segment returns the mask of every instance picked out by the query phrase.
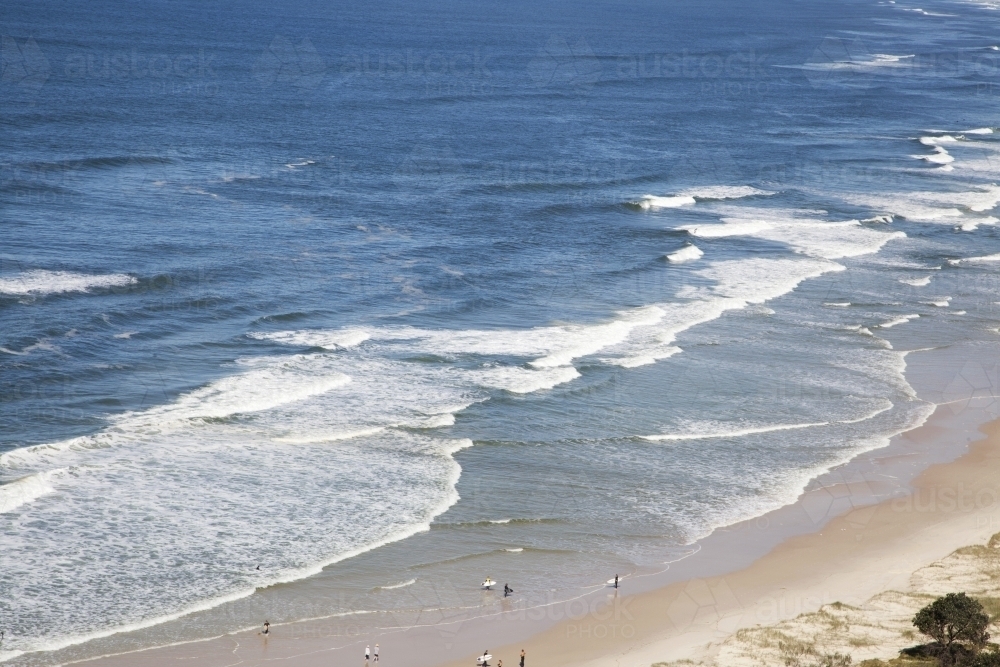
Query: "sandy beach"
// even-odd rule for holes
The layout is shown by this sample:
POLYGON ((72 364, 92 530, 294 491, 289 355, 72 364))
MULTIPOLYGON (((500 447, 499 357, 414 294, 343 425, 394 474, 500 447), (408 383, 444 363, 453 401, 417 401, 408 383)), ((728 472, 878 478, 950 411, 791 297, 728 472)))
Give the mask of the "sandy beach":
POLYGON ((963 589, 1000 614, 1000 410, 1000 0, 601 2, 240 2, 67 3, 61 0, 0 2, 4 146, 0 182, 0 667, 219 667, 280 664, 290 667, 769 667, 871 667, 919 641, 908 620, 934 594, 963 589))
MULTIPOLYGON (((1000 526, 1000 420, 982 426, 982 433, 957 460, 931 466, 915 477, 912 493, 898 493, 873 505, 870 501, 880 494, 873 472, 811 487, 795 505, 720 531, 703 542, 701 556, 673 565, 670 576, 682 578, 660 587, 665 574, 640 580, 623 579, 621 588, 599 587, 569 601, 535 604, 491 598, 479 611, 444 619, 431 607, 372 619, 332 617, 273 626, 268 638, 252 631, 201 641, 75 663, 99 666, 183 664, 201 667, 277 664, 307 667, 323 665, 364 665, 364 647, 380 643, 382 662, 391 666, 443 665, 469 667, 485 649, 508 666, 516 664, 520 649, 526 649, 528 665, 586 664, 646 667, 655 663, 688 660, 711 665, 722 654, 726 663, 768 664, 767 643, 751 633, 785 623, 799 623, 811 613, 833 609, 856 614, 878 596, 905 594, 920 602, 930 579, 917 573, 966 545, 984 545, 1000 526), (778 529, 794 533, 760 556, 753 553, 769 543, 760 537, 778 529), (722 573, 687 577, 684 572, 707 572, 722 569, 722 573), (818 530, 802 533, 802 526, 812 524, 818 530)), ((901 436, 896 448, 903 452, 966 436, 955 428, 955 412, 940 408, 925 425, 901 436)), ((907 624, 894 617, 898 636, 866 645, 855 638, 845 649, 871 657, 891 658, 912 637, 905 634, 907 624)), ((875 461, 898 470, 907 455, 894 455, 890 447, 875 461)), ((896 604, 888 616, 913 615, 908 606, 896 604)), ((884 613, 874 615, 873 625, 883 622, 884 613)))

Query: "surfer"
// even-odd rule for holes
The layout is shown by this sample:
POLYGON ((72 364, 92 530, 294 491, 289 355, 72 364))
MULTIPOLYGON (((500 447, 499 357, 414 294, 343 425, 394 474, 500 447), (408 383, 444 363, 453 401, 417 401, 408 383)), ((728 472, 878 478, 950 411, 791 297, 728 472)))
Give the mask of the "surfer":
POLYGON ((371 653, 370 649, 370 645, 366 645, 365 654, 365 660, 366 664, 369 662, 370 658, 370 653, 371 653))
POLYGON ((263 629, 261 634, 265 635, 265 636, 269 634, 269 621, 265 620, 265 621, 263 625, 263 629))
POLYGON ((380 644, 376 643, 373 654, 373 661, 378 663, 379 659, 379 645, 380 644))
POLYGON ((525 663, 525 650, 521 648, 520 656, 520 660, 519 667, 524 667, 525 663))
POLYGON ((488 657, 489 655, 488 650, 484 650, 484 654, 483 655, 479 660, 480 664, 484 667, 489 667, 488 662, 488 657))
POLYGON ((256 569, 258 572, 261 569, 259 564, 258 566, 257 564, 256 569))
POLYGON ((614 588, 618 589, 617 588, 619 587, 619 576, 617 573, 614 580, 614 588))
POLYGON ((513 591, 505 582, 504 591, 504 596, 505 598, 509 596, 513 591))

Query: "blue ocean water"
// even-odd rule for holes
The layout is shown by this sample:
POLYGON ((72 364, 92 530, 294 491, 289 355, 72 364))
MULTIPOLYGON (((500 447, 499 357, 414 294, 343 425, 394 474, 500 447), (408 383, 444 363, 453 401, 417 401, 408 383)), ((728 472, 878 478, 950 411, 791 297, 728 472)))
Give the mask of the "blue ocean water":
POLYGON ((575 590, 605 571, 643 571, 683 555, 713 529, 793 501, 811 478, 921 423, 935 407, 916 396, 905 375, 907 350, 996 338, 1000 127, 1000 17, 986 1, 887 2, 509 3, 499 6, 438 2, 380 4, 70 3, 45 1, 0 6, 3 66, 0 147, 0 618, 6 633, 0 659, 39 664, 232 631, 271 618, 464 602, 441 593, 444 581, 516 577, 521 589, 575 590), (292 599, 273 585, 311 578, 329 588, 292 599))

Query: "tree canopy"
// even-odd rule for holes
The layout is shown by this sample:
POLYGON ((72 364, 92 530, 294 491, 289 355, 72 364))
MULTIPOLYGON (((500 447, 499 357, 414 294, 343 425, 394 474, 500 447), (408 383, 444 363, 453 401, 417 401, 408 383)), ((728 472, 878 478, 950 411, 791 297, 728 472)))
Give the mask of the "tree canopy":
POLYGON ((952 593, 938 599, 918 612, 912 621, 920 632, 934 639, 937 647, 928 644, 926 649, 935 649, 931 652, 938 657, 943 665, 951 665, 969 663, 985 647, 990 637, 987 630, 990 620, 980 603, 962 593, 952 593))

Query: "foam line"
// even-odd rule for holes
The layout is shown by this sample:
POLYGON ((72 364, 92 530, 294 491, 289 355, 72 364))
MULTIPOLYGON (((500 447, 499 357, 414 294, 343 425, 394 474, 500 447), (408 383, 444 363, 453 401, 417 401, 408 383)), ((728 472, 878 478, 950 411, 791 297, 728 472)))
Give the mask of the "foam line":
POLYGON ((17 296, 42 295, 75 292, 86 292, 92 289, 128 286, 138 282, 136 278, 123 274, 91 275, 62 271, 34 270, 0 278, 0 293, 17 296))
POLYGON ((900 317, 881 324, 877 325, 879 329, 887 329, 903 324, 920 317, 919 313, 900 317))
POLYGON ((663 196, 645 195, 639 200, 638 205, 644 210, 652 210, 662 208, 675 208, 685 206, 693 205, 697 202, 694 197, 689 195, 663 196))
POLYGON ((646 436, 639 436, 643 439, 651 441, 672 441, 729 438, 773 432, 809 428, 829 425, 831 422, 814 422, 816 423, 793 424, 785 424, 762 427, 756 427, 727 431, 696 433, 667 434, 646 436))
POLYGON ((65 473, 67 469, 56 469, 30 475, 0 486, 0 514, 11 512, 44 496, 56 492, 52 484, 53 479, 65 473))

